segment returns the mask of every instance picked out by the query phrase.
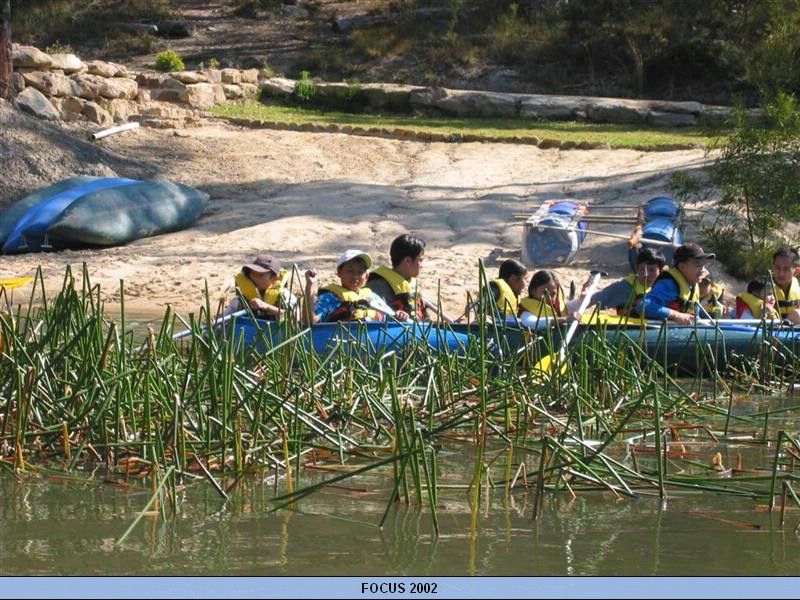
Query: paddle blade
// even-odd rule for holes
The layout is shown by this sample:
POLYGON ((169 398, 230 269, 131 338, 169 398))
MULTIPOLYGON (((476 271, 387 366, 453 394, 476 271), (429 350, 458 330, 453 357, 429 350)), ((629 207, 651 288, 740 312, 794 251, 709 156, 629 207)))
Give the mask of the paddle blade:
POLYGON ((548 354, 541 358, 533 367, 533 375, 534 379, 541 382, 551 377, 557 372, 562 375, 566 374, 567 370, 567 361, 561 361, 560 367, 558 364, 559 362, 559 354, 548 354))
POLYGON ((33 281, 33 277, 27 276, 29 277, 9 278, 4 279, 0 278, 0 288, 13 289, 24 285, 32 281, 33 281))

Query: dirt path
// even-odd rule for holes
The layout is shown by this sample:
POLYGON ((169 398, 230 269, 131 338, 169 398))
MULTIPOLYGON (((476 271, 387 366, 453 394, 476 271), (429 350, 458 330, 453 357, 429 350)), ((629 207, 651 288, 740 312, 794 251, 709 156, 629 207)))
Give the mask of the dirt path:
MULTIPOLYGON (((141 175, 141 164, 156 164, 157 176, 182 181, 205 190, 212 196, 203 218, 191 229, 101 251, 76 251, 3 257, 2 276, 30 274, 40 263, 51 285, 58 287, 67 263, 78 269, 86 261, 94 281, 101 283, 108 300, 117 301, 119 280, 124 278, 127 304, 138 311, 159 310, 169 302, 184 312, 201 306, 205 281, 214 301, 232 295, 233 274, 255 253, 271 252, 303 269, 314 264, 324 272, 323 281, 333 279, 335 258, 347 247, 367 248, 379 262, 388 261, 388 246, 395 236, 408 230, 428 241, 422 284, 425 292, 435 298, 439 284, 446 309, 455 312, 463 306, 466 292, 477 288, 477 259, 484 259, 492 277, 503 259, 520 256, 521 228, 513 223, 512 213, 531 211, 541 200, 575 198, 597 205, 607 204, 635 206, 653 196, 667 192, 672 171, 697 169, 705 159, 701 150, 655 153, 624 150, 562 151, 507 144, 455 144, 410 142, 344 135, 242 129, 219 122, 178 134, 145 128, 106 140, 105 147, 121 159, 114 164, 119 175, 141 175)), ((565 281, 583 281, 587 268, 600 266, 616 277, 627 273, 626 244, 621 241, 590 237, 572 265, 560 270, 565 281)), ((629 233, 628 226, 604 227, 610 232, 629 233)))

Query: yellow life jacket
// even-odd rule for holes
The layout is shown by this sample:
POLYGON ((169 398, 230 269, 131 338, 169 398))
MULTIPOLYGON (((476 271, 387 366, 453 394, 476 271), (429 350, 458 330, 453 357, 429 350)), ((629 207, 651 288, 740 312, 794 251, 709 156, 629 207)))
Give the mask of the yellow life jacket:
POLYGON ((379 320, 378 312, 369 308, 369 302, 374 296, 372 290, 366 287, 361 288, 357 293, 337 284, 331 284, 320 288, 320 293, 326 292, 333 293, 338 298, 341 303, 340 307, 336 310, 327 318, 327 322, 362 320, 379 320))
POLYGON ((262 294, 242 270, 235 277, 236 286, 243 298, 248 302, 253 299, 259 299, 273 306, 279 307, 281 302, 281 294, 289 279, 290 272, 284 268, 280 273, 278 279, 265 290, 262 294))
POLYGON ((529 312, 535 317, 539 318, 552 317, 563 317, 567 316, 567 301, 562 289, 559 286, 556 299, 549 299, 557 306, 553 306, 544 299, 540 300, 533 298, 525 298, 520 301, 520 315, 523 312, 529 312))
POLYGON ((402 310, 419 320, 424 320, 425 316, 424 305, 417 293, 417 283, 415 277, 408 280, 391 268, 384 266, 378 266, 370 275, 368 281, 373 281, 377 279, 383 279, 390 287, 394 295, 392 298, 384 298, 387 304, 396 310, 402 310))
POLYGON ((679 288, 678 297, 667 304, 668 308, 680 312, 694 315, 696 312, 696 307, 699 301, 699 293, 697 284, 691 286, 676 266, 664 271, 659 275, 658 280, 669 278, 676 282, 679 288))
POLYGON ((721 318, 725 311, 725 307, 721 300, 724 294, 725 288, 716 283, 712 283, 711 288, 708 294, 700 299, 700 302, 704 309, 714 318, 721 318))
POLYGON ((786 316, 800 307, 800 284, 797 279, 798 278, 793 277, 790 284, 789 289, 787 293, 779 287, 775 285, 775 293, 778 309, 781 315, 782 316, 786 316))
POLYGON ((619 306, 615 307, 616 311, 619 316, 632 315, 636 314, 635 308, 640 300, 648 293, 649 293, 651 288, 644 283, 640 282, 637 274, 631 274, 623 278, 632 288, 632 295, 625 306, 619 306))
MULTIPOLYGON (((736 317, 741 318, 745 310, 749 310, 755 319, 760 319, 764 314, 764 301, 760 298, 748 292, 743 292, 736 297, 736 317)), ((770 314, 766 314, 766 318, 778 317, 774 309, 770 309, 770 314)))
POLYGON ((518 299, 516 295, 505 280, 499 278, 489 282, 490 289, 494 285, 499 291, 499 295, 496 301, 497 306, 503 319, 506 319, 513 316, 516 317, 518 310, 518 299))

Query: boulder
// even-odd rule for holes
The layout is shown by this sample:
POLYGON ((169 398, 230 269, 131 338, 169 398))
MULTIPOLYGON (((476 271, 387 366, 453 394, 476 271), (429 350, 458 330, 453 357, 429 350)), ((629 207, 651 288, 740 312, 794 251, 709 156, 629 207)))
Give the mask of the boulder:
POLYGON ((59 118, 59 114, 56 109, 40 91, 33 87, 27 87, 16 96, 16 102, 21 109, 39 118, 50 120, 55 120, 59 118))
POLYGON ((108 127, 113 125, 113 119, 109 112, 104 109, 98 104, 92 101, 88 101, 84 104, 83 111, 84 116, 90 121, 104 127, 108 127))
POLYGON ((282 78, 270 78, 262 81, 261 88, 265 94, 272 97, 283 97, 291 95, 294 91, 295 81, 290 79, 282 78))
POLYGON ((586 111, 587 119, 592 122, 607 123, 634 124, 647 122, 648 116, 648 112, 645 102, 620 99, 591 98, 586 100, 586 111))
POLYGON ((51 102, 57 101, 60 115, 64 121, 71 122, 80 120, 83 116, 83 112, 84 106, 87 101, 73 96, 62 98, 55 98, 51 99, 51 102))
POLYGON ((185 95, 183 101, 193 107, 203 109, 212 107, 220 101, 221 94, 221 101, 225 101, 225 93, 220 84, 199 83, 187 86, 187 90, 185 95))
POLYGON ((164 87, 163 82, 168 79, 171 79, 170 75, 161 73, 147 72, 141 72, 136 76, 136 81, 140 88, 159 88, 164 87))
POLYGON ((135 80, 122 78, 115 78, 111 79, 103 79, 101 83, 99 94, 102 98, 113 99, 117 98, 128 99, 132 99, 136 97, 138 90, 138 86, 135 80))
POLYGON ((49 69, 52 63, 52 58, 47 54, 32 46, 23 46, 15 45, 12 49, 12 62, 13 68, 30 68, 42 70, 49 69))
POLYGON ((60 69, 63 73, 68 75, 86 70, 86 65, 81 61, 79 57, 73 54, 65 53, 57 53, 51 55, 52 63, 51 69, 60 69))
POLYGON ((208 68, 201 71, 206 78, 208 82, 215 83, 221 83, 222 81, 221 70, 217 69, 208 68))
POLYGON ((222 84, 223 89, 226 99, 238 99, 243 97, 244 95, 242 88, 238 85, 232 84, 222 84))
POLYGON ((93 100, 99 97, 105 78, 99 76, 86 73, 79 73, 72 76, 72 80, 78 87, 78 92, 76 95, 89 100, 93 100))
POLYGON ((519 115, 519 98, 513 94, 487 92, 453 91, 448 89, 445 96, 435 102, 435 107, 449 114, 465 117, 477 116, 484 117, 513 117, 519 115))
POLYGON ((108 63, 117 69, 116 70, 114 77, 120 78, 124 77, 125 78, 133 78, 130 72, 126 66, 121 64, 115 63, 108 63))
POLYGON ((60 97, 72 95, 79 95, 80 90, 70 78, 62 74, 51 72, 34 71, 22 73, 22 76, 27 86, 33 87, 46 95, 60 97))
POLYGON ((107 78, 111 78, 115 76, 118 71, 118 67, 113 63, 97 60, 93 60, 86 63, 89 74, 96 75, 107 78))
POLYGON ((204 73, 197 71, 181 71, 177 72, 174 72, 170 74, 172 78, 184 84, 194 84, 208 81, 208 79, 204 73))
POLYGON ((690 114, 696 116, 700 115, 703 111, 703 106, 701 103, 692 101, 666 101, 655 100, 647 102, 648 108, 653 111, 675 113, 690 114))
POLYGON ((118 98, 110 100, 108 110, 115 122, 127 122, 132 115, 138 114, 139 110, 138 104, 134 101, 118 98))
POLYGON ((395 84, 365 84, 362 88, 361 93, 369 107, 380 109, 388 109, 400 112, 408 112, 411 108, 411 92, 417 89, 422 89, 415 86, 410 86, 395 84))
POLYGON ((240 71, 241 79, 241 83, 249 83, 254 84, 258 83, 260 71, 254 68, 252 69, 248 69, 240 71))
POLYGON ((433 108, 439 100, 443 99, 446 96, 447 92, 444 88, 432 87, 420 87, 410 92, 409 99, 412 108, 419 108, 426 109, 433 108))
MULTIPOLYGON (((185 90, 169 89, 154 89, 149 91, 149 97, 151 101, 172 102, 185 102, 187 93, 185 90)), ((197 84, 200 85, 209 85, 207 84, 197 84)))
POLYGON ((143 117, 149 118, 172 119, 180 119, 189 117, 192 114, 186 109, 175 106, 162 104, 151 104, 140 107, 139 114, 143 117))
POLYGON ((12 84, 15 91, 18 92, 22 91, 26 86, 24 78, 22 74, 13 71, 12 76, 12 84))
POLYGON ((226 68, 221 70, 221 83, 233 84, 237 84, 242 81, 242 77, 241 72, 237 69, 230 68, 226 68))
POLYGON ((557 120, 565 120, 579 118, 584 109, 584 104, 583 98, 567 96, 525 95, 520 99, 520 116, 528 118, 548 119, 557 120))
POLYGON ((259 87, 257 84, 247 83, 243 83, 239 86, 241 89, 244 97, 249 98, 257 96, 259 92, 259 87))
POLYGON ((653 126, 660 127, 682 127, 691 126, 696 124, 696 118, 693 114, 685 113, 662 112, 658 111, 650 111, 648 115, 648 120, 653 126))

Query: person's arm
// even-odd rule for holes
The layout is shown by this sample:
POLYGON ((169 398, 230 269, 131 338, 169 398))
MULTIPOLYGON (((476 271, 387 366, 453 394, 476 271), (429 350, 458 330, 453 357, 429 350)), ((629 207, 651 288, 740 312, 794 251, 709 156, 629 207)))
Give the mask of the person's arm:
POLYGON ((794 324, 800 324, 800 309, 796 309, 792 311, 785 317, 785 319, 794 324))
POLYGON ((319 321, 319 317, 314 313, 317 297, 317 292, 319 281, 319 275, 317 269, 310 269, 305 272, 305 286, 303 298, 303 322, 307 324, 313 324, 319 321))
POLYGON ((270 316, 277 318, 281 318, 285 312, 277 306, 268 303, 258 298, 252 298, 248 303, 250 307, 255 313, 270 316))
POLYGON ((669 279, 661 279, 654 284, 651 290, 637 305, 637 312, 644 315, 647 319, 666 320, 674 321, 679 324, 691 324, 695 316, 670 309, 667 304, 678 296, 679 290, 676 282, 669 279))

